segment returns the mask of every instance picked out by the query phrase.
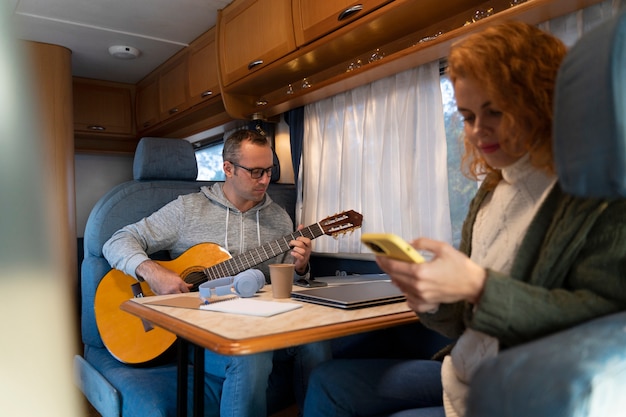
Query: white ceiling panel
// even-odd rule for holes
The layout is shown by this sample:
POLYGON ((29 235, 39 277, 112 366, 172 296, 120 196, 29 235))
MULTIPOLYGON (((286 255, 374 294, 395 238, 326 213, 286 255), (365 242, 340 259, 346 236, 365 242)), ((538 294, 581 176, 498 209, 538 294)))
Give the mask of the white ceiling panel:
POLYGON ((19 14, 38 16, 44 18, 110 30, 114 30, 176 42, 188 43, 200 34, 202 29, 209 28, 215 24, 215 11, 217 7, 224 7, 226 1, 189 0, 54 0, 20 0, 14 13, 19 14))
POLYGON ((122 82, 135 83, 179 50, 215 24, 217 11, 229 4, 231 0, 11 0, 15 4, 13 18, 19 38, 64 46, 72 51, 72 72, 76 76, 122 82), (122 60, 109 55, 108 48, 113 45, 125 45, 137 48, 142 52, 139 58, 134 60, 122 60))
POLYGON ((179 44, 175 44, 116 32, 104 32, 100 30, 87 27, 79 27, 27 16, 18 16, 18 34, 22 39, 45 42, 66 47, 72 51, 72 73, 76 76, 122 82, 135 83, 183 47, 179 44), (107 52, 110 45, 130 45, 142 51, 138 59, 131 60, 119 59, 112 56, 107 52), (28 27, 28 31, 24 32, 19 27, 28 27))

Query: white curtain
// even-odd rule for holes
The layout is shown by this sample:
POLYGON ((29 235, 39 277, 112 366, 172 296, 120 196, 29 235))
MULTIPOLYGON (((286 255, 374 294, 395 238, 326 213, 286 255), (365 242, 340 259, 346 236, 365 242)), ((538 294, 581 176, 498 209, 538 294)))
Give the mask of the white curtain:
POLYGON ((361 232, 386 232, 395 233, 407 239, 424 236, 447 241, 451 240, 447 183, 445 130, 442 115, 442 101, 439 83, 439 63, 435 62, 398 74, 305 107, 304 144, 301 174, 302 199, 299 203, 300 224, 312 224, 330 215, 352 209, 364 215, 362 229, 351 235, 335 240, 327 238, 316 239, 313 249, 318 252, 361 253, 362 247, 359 238, 361 232))

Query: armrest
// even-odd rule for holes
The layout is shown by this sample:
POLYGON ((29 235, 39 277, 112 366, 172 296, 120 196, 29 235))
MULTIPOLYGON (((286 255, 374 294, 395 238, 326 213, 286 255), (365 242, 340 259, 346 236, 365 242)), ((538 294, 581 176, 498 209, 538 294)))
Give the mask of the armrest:
POLYGON ((87 399, 102 417, 118 416, 122 408, 121 403, 121 396, 118 390, 98 371, 80 355, 74 355, 74 365, 75 381, 87 399))
POLYGON ((623 388, 626 384, 626 311, 593 320, 562 332, 504 351, 497 357, 482 364, 472 380, 469 396, 467 416, 491 416, 510 417, 545 416, 556 417, 621 415, 626 408, 626 398, 623 394, 623 388))

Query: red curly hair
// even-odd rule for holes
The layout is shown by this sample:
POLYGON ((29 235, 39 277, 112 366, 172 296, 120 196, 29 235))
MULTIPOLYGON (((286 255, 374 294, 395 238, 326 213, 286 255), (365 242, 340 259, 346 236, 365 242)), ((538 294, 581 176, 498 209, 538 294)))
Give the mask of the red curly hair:
MULTIPOLYGON (((508 153, 514 154, 513 149, 522 149, 529 154, 532 165, 549 173, 554 173, 552 141, 553 101, 556 77, 560 65, 567 51, 565 44, 554 36, 526 23, 518 22, 509 22, 489 27, 481 32, 471 35, 453 45, 449 54, 447 72, 453 84, 460 78, 471 78, 479 82, 485 89, 487 94, 503 113, 500 129, 507 134, 501 139, 500 147, 508 153)), ((501 177, 500 171, 489 166, 474 146, 464 137, 465 150, 462 160, 462 168, 465 175, 476 180, 483 174, 496 173, 496 176, 488 175, 494 186, 501 177)))

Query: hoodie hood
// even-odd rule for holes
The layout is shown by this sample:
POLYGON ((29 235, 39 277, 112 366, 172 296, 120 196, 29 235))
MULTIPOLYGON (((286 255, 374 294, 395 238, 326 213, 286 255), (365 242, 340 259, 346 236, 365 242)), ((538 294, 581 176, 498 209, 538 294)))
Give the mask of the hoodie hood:
MULTIPOLYGON (((216 183, 210 186, 205 186, 201 187, 200 191, 210 200, 220 205, 229 210, 241 213, 226 197, 223 191, 223 187, 224 183, 216 183)), ((273 201, 270 196, 266 193, 264 196, 263 200, 248 211, 258 211, 272 204, 273 201)))

